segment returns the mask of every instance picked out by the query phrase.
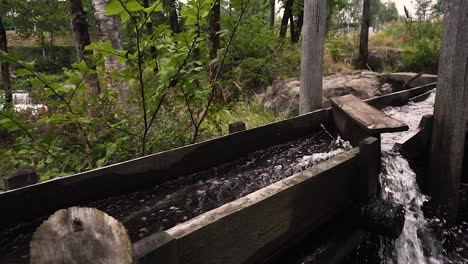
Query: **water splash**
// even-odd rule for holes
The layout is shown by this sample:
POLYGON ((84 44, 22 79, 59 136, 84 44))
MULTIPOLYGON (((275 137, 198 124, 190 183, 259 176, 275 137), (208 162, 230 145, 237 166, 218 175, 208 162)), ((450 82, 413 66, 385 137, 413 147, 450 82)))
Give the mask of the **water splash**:
POLYGON ((429 197, 421 193, 416 181, 416 175, 410 166, 407 160, 397 153, 388 152, 383 155, 382 161, 383 169, 380 177, 380 181, 382 188, 382 194, 383 198, 394 203, 403 205, 405 210, 405 221, 403 231, 399 238, 394 241, 383 241, 383 246, 388 248, 381 251, 381 257, 385 263, 396 263, 400 264, 407 263, 421 264, 432 263, 430 264, 445 263, 443 260, 442 244, 433 237, 428 226, 428 221, 424 216, 422 208, 423 204, 428 201, 429 197))
MULTIPOLYGON (((404 122, 409 126, 409 131, 382 135, 382 148, 384 152, 382 160, 382 171, 380 178, 383 198, 394 203, 404 205, 406 217, 402 233, 399 238, 393 241, 381 237, 381 248, 379 253, 383 263, 394 264, 400 264, 413 263, 417 264, 462 263, 468 263, 467 259, 463 258, 458 252, 448 255, 443 246, 443 238, 435 237, 433 230, 434 225, 444 230, 444 220, 425 218, 422 208, 423 204, 431 198, 422 194, 417 183, 415 173, 406 159, 392 150, 395 143, 403 143, 416 133, 422 116, 433 113, 435 98, 434 90, 427 99, 421 102, 408 104, 400 107, 388 107, 382 111, 388 115, 404 122)), ((445 229, 442 234, 454 237, 463 235, 462 227, 455 227, 455 231, 445 229)), ((463 237, 457 241, 464 241, 463 237)), ((458 248, 461 252, 465 248, 458 248)))

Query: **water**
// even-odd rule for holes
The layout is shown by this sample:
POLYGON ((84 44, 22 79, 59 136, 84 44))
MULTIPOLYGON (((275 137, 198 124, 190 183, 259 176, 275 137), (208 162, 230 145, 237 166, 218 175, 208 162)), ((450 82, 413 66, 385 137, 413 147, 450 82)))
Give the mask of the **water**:
MULTIPOLYGON (((422 209, 424 203, 431 198, 422 194, 416 180, 416 175, 407 160, 402 157, 399 153, 391 149, 395 143, 402 143, 414 135, 418 130, 418 126, 422 116, 433 113, 435 97, 434 91, 425 101, 406 105, 401 107, 390 107, 383 110, 386 114, 404 122, 409 125, 410 131, 383 135, 382 140, 383 155, 382 160, 382 171, 380 178, 383 198, 396 204, 403 204, 406 215, 403 231, 399 238, 393 241, 381 238, 381 245, 380 256, 383 263, 394 264, 412 263, 416 264, 461 263, 468 263, 466 259, 456 252, 447 252, 444 248, 444 239, 434 234, 434 226, 438 226, 443 229, 444 220, 438 219, 426 219, 422 209)), ((456 227, 457 235, 462 233, 462 227, 456 227)), ((445 230, 453 237, 454 232, 445 230)), ((462 253, 467 248, 459 248, 462 253)))
MULTIPOLYGON (((325 129, 313 135, 258 151, 234 161, 200 172, 175 179, 148 189, 80 205, 82 206, 98 208, 122 222, 127 229, 130 237, 133 242, 155 232, 167 229, 226 203, 232 201, 333 157, 351 148, 350 144, 338 138, 334 139, 325 129)), ((46 218, 42 218, 28 223, 22 223, 15 227, 0 231, 0 264, 12 260, 23 263, 28 261, 28 243, 35 229, 46 218)))
MULTIPOLYGON (((41 104, 35 104, 32 99, 29 92, 27 91, 16 91, 18 92, 13 92, 12 96, 13 102, 14 108, 15 106, 15 111, 19 112, 22 111, 31 110, 34 112, 33 113, 37 110, 41 108, 45 108, 45 106, 41 104)), ((0 104, 0 108, 1 110, 4 106, 0 104)))

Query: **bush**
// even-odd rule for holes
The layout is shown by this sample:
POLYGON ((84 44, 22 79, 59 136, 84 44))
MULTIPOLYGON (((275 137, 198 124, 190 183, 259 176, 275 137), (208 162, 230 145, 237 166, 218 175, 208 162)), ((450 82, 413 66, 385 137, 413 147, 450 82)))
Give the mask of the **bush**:
POLYGON ((263 58, 248 58, 240 62, 239 66, 234 70, 237 80, 242 83, 245 91, 253 91, 257 92, 262 90, 260 89, 270 84, 273 78, 269 73, 268 68, 266 65, 266 60, 263 58))
POLYGON ((257 127, 285 119, 285 116, 276 117, 272 111, 266 108, 257 100, 254 98, 251 100, 234 103, 225 108, 214 109, 210 113, 209 117, 203 125, 202 130, 201 138, 206 139, 214 138, 228 134, 228 124, 240 121, 245 122, 248 129, 257 127))
POLYGON ((416 44, 414 48, 409 48, 404 51, 402 59, 403 63, 403 69, 412 71, 432 73, 437 73, 439 60, 440 40, 438 39, 429 40, 427 39, 423 39, 416 44))

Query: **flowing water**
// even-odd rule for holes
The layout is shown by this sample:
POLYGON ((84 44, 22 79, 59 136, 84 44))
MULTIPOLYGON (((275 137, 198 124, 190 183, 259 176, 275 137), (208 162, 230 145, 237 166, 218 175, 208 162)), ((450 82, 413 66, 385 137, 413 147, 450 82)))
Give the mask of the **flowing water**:
POLYGON ((407 160, 403 158, 400 154, 392 149, 395 143, 402 143, 415 134, 418 130, 418 126, 422 116, 433 113, 435 93, 433 93, 425 101, 417 103, 413 103, 400 107, 390 107, 382 110, 388 115, 406 123, 410 127, 409 131, 382 135, 382 148, 383 152, 382 163, 382 172, 380 176, 380 180, 383 198, 396 204, 400 204, 404 206, 405 214, 405 221, 403 231, 399 238, 394 241, 386 241, 382 238, 381 245, 381 257, 384 263, 412 263, 416 264, 433 263, 442 263, 441 244, 433 238, 429 232, 428 221, 424 216, 422 209, 424 203, 430 198, 422 194, 416 181, 416 175, 410 166, 407 160), (419 237, 423 236, 427 238, 425 242, 419 237))
MULTIPOLYGON (((402 143, 418 132, 418 126, 422 116, 433 113, 435 97, 434 91, 425 101, 406 105, 401 107, 390 107, 383 110, 386 114, 404 122, 410 127, 410 131, 391 134, 382 135, 382 148, 383 152, 382 163, 382 171, 380 178, 383 198, 396 204, 403 204, 406 213, 403 231, 399 238, 393 241, 381 237, 381 247, 380 256, 383 263, 394 264, 401 264, 412 263, 417 264, 464 263, 468 262, 459 252, 447 252, 444 248, 444 239, 434 233, 434 225, 443 228, 445 221, 437 218, 430 219, 425 218, 422 208, 424 203, 431 198, 422 194, 416 180, 416 175, 408 161, 391 147, 396 143, 402 143)), ((460 235, 468 231, 466 227, 460 226, 444 231, 447 235, 460 235)), ((457 249, 461 252, 465 251, 468 247, 457 249)))
MULTIPOLYGON (((100 209, 122 222, 127 229, 132 241, 136 241, 152 233, 170 228, 189 219, 260 189, 333 157, 351 148, 349 144, 338 138, 334 139, 328 131, 324 130, 310 136, 260 150, 234 161, 197 173, 178 178, 145 190, 105 199, 81 205, 100 209)), ((0 263, 11 260, 21 263, 27 262, 28 256, 28 244, 34 230, 45 218, 41 218, 29 223, 24 223, 12 228, 0 231, 0 263), (3 260, 2 256, 7 256, 3 260)))
MULTIPOLYGON (((409 125, 409 131, 394 133, 382 134, 382 169, 380 180, 383 198, 394 203, 403 205, 405 212, 405 221, 402 233, 398 238, 394 240, 382 237, 376 243, 365 241, 362 247, 366 248, 368 243, 375 244, 370 246, 371 250, 365 249, 355 254, 370 254, 363 257, 358 257, 357 263, 371 263, 378 262, 386 264, 431 264, 454 263, 459 264, 468 263, 468 259, 462 255, 468 253, 468 222, 463 222, 460 226, 446 228, 444 219, 427 219, 423 212, 423 204, 431 198, 422 194, 416 180, 416 174, 411 167, 409 162, 394 148, 395 144, 403 143, 414 135, 419 130, 418 126, 423 116, 433 113, 435 97, 435 92, 432 92, 426 100, 419 102, 412 102, 400 107, 389 107, 382 110, 388 115, 409 125), (448 251, 445 246, 447 237, 454 243, 454 250, 448 251), (374 247, 380 248, 378 254, 377 261, 373 256, 374 252, 365 252, 372 251, 374 247), (439 235, 435 233, 443 233, 439 235)), ((321 254, 317 250, 295 263, 307 264, 314 263, 314 256, 321 254)))
MULTIPOLYGON (((18 92, 13 92, 12 96, 13 102, 14 108, 15 106, 15 111, 21 111, 32 110, 33 112, 37 110, 37 109, 44 108, 45 106, 41 104, 35 104, 32 99, 29 91, 16 91, 18 92)), ((1 110, 3 106, 1 103, 0 106, 0 110, 1 110)))

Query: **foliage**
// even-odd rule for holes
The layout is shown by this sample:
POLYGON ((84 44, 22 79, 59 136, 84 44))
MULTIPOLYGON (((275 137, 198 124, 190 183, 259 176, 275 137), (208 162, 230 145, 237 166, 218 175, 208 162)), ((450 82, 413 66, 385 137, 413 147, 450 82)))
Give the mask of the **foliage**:
POLYGON ((416 43, 415 47, 411 47, 405 50, 402 58, 403 64, 406 69, 418 72, 437 73, 439 60, 440 39, 422 39, 416 43))
POLYGON ((281 115, 276 117, 273 112, 263 106, 260 102, 254 98, 251 100, 241 101, 222 108, 214 109, 211 114, 211 118, 202 126, 202 138, 207 139, 228 134, 228 124, 241 121, 246 123, 247 128, 252 128, 260 126, 285 119, 286 117, 281 115))
POLYGON ((9 157, 1 167, 0 175, 18 167, 36 167, 44 177, 82 171, 171 147, 183 145, 197 140, 200 133, 200 128, 208 113, 213 95, 214 88, 218 86, 217 79, 212 83, 206 82, 208 65, 214 63, 222 66, 240 21, 248 3, 243 1, 233 2, 233 8, 240 15, 232 28, 220 33, 225 45, 219 52, 218 57, 211 61, 207 58, 209 37, 205 30, 211 9, 212 0, 191 0, 182 6, 181 14, 184 22, 184 31, 175 35, 166 24, 157 25, 153 32, 146 30, 147 23, 153 12, 160 12, 162 8, 161 2, 157 1, 146 9, 135 0, 122 1, 111 0, 106 8, 107 14, 117 16, 132 29, 136 45, 126 50, 115 50, 109 42, 95 43, 86 47, 94 53, 88 56, 91 65, 97 66, 97 71, 84 62, 73 64, 72 68, 64 71, 64 80, 57 80, 52 76, 36 71, 34 63, 24 61, 14 54, 0 53, 0 60, 7 61, 16 66, 18 77, 29 78, 37 101, 45 105, 45 108, 27 112, 12 112, 5 110, 0 111, 0 128, 15 136, 14 142, 10 144, 10 149, 1 149, 4 155, 9 157), (117 90, 107 89, 96 95, 90 95, 83 81, 85 77, 98 73, 104 83, 104 61, 112 56, 118 57, 119 62, 127 64, 126 71, 110 73, 111 78, 124 80, 131 89, 131 99, 128 105, 118 105, 117 90), (153 48, 158 49, 157 57, 149 51, 153 48), (195 50, 199 52, 200 56, 195 56, 195 50))
MULTIPOLYGON (((30 0, 28 1, 11 1, 10 5, 12 16, 12 22, 19 33, 23 36, 28 37, 34 35, 43 39, 45 32, 59 34, 65 32, 69 26, 69 21, 67 11, 66 1, 46 0, 30 0)), ((42 45, 45 46, 45 40, 42 40, 42 45)), ((53 42, 52 36, 49 42, 53 42)))

